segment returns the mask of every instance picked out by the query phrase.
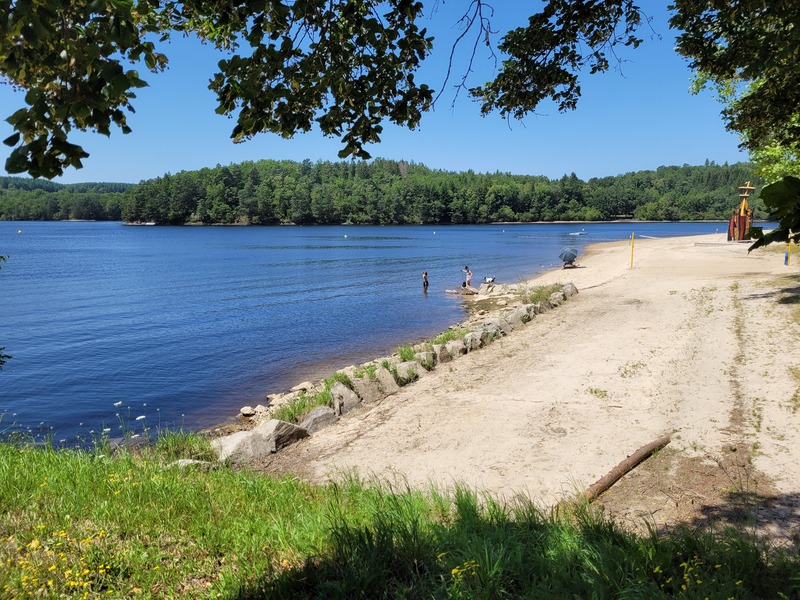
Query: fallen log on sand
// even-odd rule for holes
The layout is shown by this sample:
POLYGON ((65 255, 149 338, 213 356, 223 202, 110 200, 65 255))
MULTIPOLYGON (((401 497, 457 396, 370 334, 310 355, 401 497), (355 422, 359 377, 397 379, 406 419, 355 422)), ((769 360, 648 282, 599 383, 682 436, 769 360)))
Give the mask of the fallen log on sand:
POLYGON ((585 497, 588 502, 591 502, 608 489, 615 483, 653 453, 665 447, 671 440, 671 435, 665 435, 641 447, 634 453, 621 462, 606 475, 589 487, 585 493, 585 497))

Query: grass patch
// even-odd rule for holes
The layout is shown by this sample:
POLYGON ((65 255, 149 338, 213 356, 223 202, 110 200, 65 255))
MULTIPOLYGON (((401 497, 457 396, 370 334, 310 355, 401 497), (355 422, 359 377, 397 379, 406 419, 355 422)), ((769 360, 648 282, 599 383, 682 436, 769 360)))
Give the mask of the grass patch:
POLYGON ((347 387, 352 390, 353 388, 353 383, 349 376, 345 372, 339 371, 333 374, 330 378, 325 380, 325 384, 329 390, 335 382, 339 382, 347 387))
POLYGON ((518 292, 521 301, 525 304, 534 304, 542 302, 548 299, 552 293, 562 290, 563 284, 561 283, 554 283, 548 285, 528 287, 530 286, 520 286, 518 292))
MULTIPOLYGON (((0 453, 0 597, 95 598, 236 598, 240 599, 379 598, 767 598, 794 597, 797 591, 798 558, 757 546, 750 537, 731 531, 716 536, 694 530, 639 537, 623 531, 585 505, 549 515, 524 499, 505 504, 461 488, 451 494, 419 492, 352 480, 316 488, 292 478, 279 479, 223 468, 207 471, 165 468, 166 457, 158 447, 144 448, 140 457, 125 453, 113 458, 103 454, 3 444, 0 453)), ((186 443, 166 442, 167 447, 183 447, 186 443)))
POLYGON ((354 373, 354 377, 360 379, 366 378, 372 380, 376 380, 377 370, 377 365, 373 364, 357 368, 354 373))
POLYGON ((155 443, 154 451, 162 460, 173 461, 181 459, 187 459, 211 461, 216 461, 216 455, 211 448, 209 439, 190 432, 164 430, 158 437, 155 443))
POLYGON ((427 356, 418 361, 421 366, 427 371, 429 371, 433 369, 435 365, 435 359, 431 356, 427 356))
POLYGON ((323 389, 313 394, 309 394, 302 392, 296 397, 291 399, 286 403, 276 408, 272 412, 272 418, 294 423, 299 423, 307 413, 319 406, 333 406, 333 399, 330 390, 337 381, 353 390, 353 383, 349 376, 343 372, 338 372, 323 381, 323 389))
POLYGON ((304 392, 272 410, 271 414, 272 418, 292 423, 299 423, 304 415, 314 408, 321 405, 332 406, 332 398, 329 391, 318 394, 310 395, 304 392))
POLYGON ((397 352, 402 362, 412 361, 414 360, 415 352, 413 348, 409 345, 404 345, 397 348, 397 352))
POLYGON ((463 339, 470 330, 462 327, 455 327, 447 330, 431 340, 431 344, 442 345, 446 344, 449 341, 463 339))
POLYGON ((607 390, 596 388, 590 388, 586 391, 590 394, 598 398, 603 399, 607 398, 608 394, 607 390))

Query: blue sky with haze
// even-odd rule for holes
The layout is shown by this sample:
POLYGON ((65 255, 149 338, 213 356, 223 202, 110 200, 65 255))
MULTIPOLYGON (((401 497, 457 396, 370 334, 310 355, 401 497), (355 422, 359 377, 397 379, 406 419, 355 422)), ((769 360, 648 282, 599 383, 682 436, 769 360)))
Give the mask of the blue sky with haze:
MULTIPOLYGON (((560 114, 551 103, 521 121, 506 121, 497 114, 481 118, 478 105, 463 93, 454 102, 449 88, 467 69, 463 60, 454 66, 454 75, 433 111, 425 114, 416 132, 386 124, 381 144, 366 147, 374 157, 414 161, 436 169, 542 175, 554 178, 573 172, 583 179, 656 168, 662 165, 702 164, 706 159, 721 163, 748 160, 737 148, 737 136, 726 131, 719 113, 721 107, 708 92, 693 97, 688 91, 691 75, 685 61, 674 52, 674 33, 667 28, 666 1, 652 15, 652 27, 662 38, 652 38, 646 26, 642 31, 646 41, 636 50, 621 48, 621 71, 582 76, 582 96, 575 111, 560 114)), ((138 91, 129 123, 134 132, 126 136, 114 129, 110 138, 82 133, 74 138, 91 154, 81 170, 71 170, 55 181, 66 183, 90 181, 136 182, 169 173, 261 159, 320 160, 338 161, 339 140, 325 137, 316 129, 287 141, 268 133, 238 145, 228 139, 234 122, 215 113, 215 95, 206 88, 221 54, 194 39, 177 39, 161 50, 171 58, 169 71, 159 74, 141 73, 151 86, 138 91)), ((439 90, 444 76, 452 40, 459 32, 455 24, 469 2, 438 0, 438 10, 428 20, 429 33, 435 36, 434 51, 417 78, 439 90)), ((502 32, 525 23, 527 2, 497 1, 493 29, 502 32)), ((472 87, 491 78, 495 61, 479 48, 468 83, 472 87)), ((3 119, 22 106, 22 95, 0 85, 0 115, 3 119)), ((13 132, 4 120, 0 124, 0 140, 13 132)), ((0 164, 7 159, 9 148, 0 149, 0 164)), ((463 47, 459 55, 465 59, 469 48, 463 47)))

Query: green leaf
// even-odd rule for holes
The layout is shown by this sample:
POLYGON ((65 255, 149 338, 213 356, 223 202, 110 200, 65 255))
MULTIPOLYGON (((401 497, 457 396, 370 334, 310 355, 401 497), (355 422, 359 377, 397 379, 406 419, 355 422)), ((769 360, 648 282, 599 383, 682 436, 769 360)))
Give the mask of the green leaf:
POLYGON ((12 147, 18 144, 20 140, 21 136, 19 132, 13 134, 4 140, 3 143, 8 146, 12 146, 12 147))

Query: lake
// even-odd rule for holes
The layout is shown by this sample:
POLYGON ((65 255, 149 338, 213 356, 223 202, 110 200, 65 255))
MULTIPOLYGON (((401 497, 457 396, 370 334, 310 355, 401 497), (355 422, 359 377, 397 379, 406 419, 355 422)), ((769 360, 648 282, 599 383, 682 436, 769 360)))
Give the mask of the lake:
POLYGON ((461 299, 444 291, 461 286, 464 265, 471 267, 475 287, 488 275, 503 283, 514 283, 561 264, 558 257, 561 247, 645 236, 658 237, 726 232, 726 223, 515 224, 475 226, 152 227, 104 222, 0 222, 0 254, 9 257, 1 271, 0 344, 12 357, 0 372, 0 434, 19 431, 65 443, 93 438, 102 431, 114 438, 122 429, 135 432, 147 427, 203 428, 235 416, 242 405, 264 403, 265 394, 284 391, 302 380, 323 378, 339 368, 391 353, 400 344, 429 338, 466 317, 461 299), (421 271, 428 271, 430 286, 426 295, 422 292, 421 271))

